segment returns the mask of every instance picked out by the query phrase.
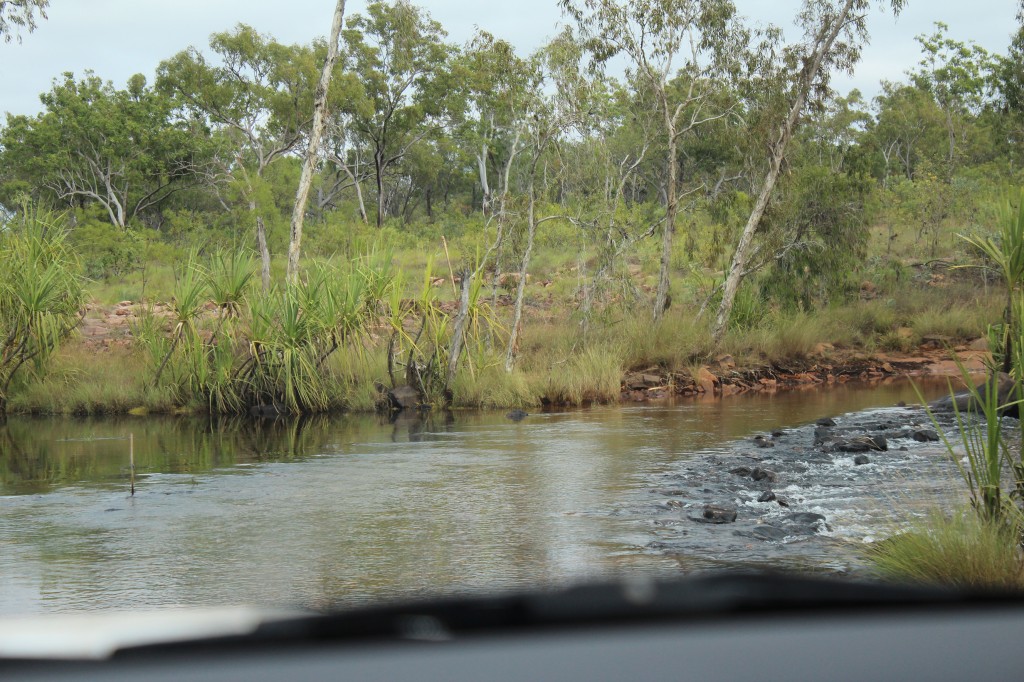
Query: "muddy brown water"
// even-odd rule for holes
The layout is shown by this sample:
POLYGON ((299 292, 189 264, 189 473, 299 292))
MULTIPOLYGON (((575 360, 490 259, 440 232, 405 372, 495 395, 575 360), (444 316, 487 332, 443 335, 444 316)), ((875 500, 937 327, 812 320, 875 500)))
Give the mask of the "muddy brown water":
MULTIPOLYGON (((727 479, 722 470, 737 458, 764 455, 749 448, 752 435, 779 429, 804 429, 821 416, 879 414, 920 422, 924 412, 898 412, 897 401, 917 402, 914 389, 904 381, 652 406, 610 407, 532 415, 515 424, 500 413, 461 413, 388 421, 379 417, 353 416, 274 422, 145 418, 105 419, 11 419, 0 431, 0 614, 137 609, 168 606, 253 605, 321 608, 416 596, 499 591, 562 584, 638 572, 660 575, 724 566, 762 565, 838 571, 857 570, 859 545, 890 533, 908 518, 949 497, 957 483, 939 447, 921 445, 857 468, 844 457, 789 472, 775 487, 798 510, 822 512, 830 526, 812 539, 771 543, 737 535, 734 527, 701 525, 688 519, 707 497, 732 501, 749 527, 785 510, 752 502, 755 489, 727 479), (129 497, 128 434, 133 436, 137 494, 129 497)), ((944 381, 923 385, 928 398, 944 392, 944 381)))

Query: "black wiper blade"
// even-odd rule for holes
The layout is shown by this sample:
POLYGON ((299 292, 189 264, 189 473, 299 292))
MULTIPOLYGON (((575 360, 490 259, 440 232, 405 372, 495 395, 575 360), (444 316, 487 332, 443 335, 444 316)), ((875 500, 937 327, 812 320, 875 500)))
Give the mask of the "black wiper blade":
POLYGON ((118 657, 201 646, 219 650, 232 646, 311 644, 357 644, 369 642, 442 641, 497 634, 580 627, 620 626, 633 623, 679 622, 767 616, 851 613, 863 611, 1023 605, 1022 594, 958 590, 764 574, 718 574, 673 581, 636 579, 519 594, 449 598, 356 609, 265 623, 248 635, 125 649, 117 653, 118 657))

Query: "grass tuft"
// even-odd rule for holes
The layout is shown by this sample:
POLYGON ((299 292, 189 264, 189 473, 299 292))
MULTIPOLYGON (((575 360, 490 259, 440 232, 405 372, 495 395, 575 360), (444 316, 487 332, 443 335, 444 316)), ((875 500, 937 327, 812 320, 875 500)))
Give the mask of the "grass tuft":
POLYGON ((948 515, 935 511, 924 521, 909 531, 892 537, 873 546, 868 555, 875 569, 882 577, 895 580, 963 587, 982 587, 1016 589, 1024 588, 1024 563, 1018 541, 1020 534, 1019 529, 1000 523, 985 520, 973 509, 967 509, 948 515))

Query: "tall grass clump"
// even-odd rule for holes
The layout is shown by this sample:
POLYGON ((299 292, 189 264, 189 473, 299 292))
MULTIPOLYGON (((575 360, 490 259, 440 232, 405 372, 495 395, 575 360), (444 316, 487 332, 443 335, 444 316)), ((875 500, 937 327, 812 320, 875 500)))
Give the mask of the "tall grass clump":
POLYGON ((670 371, 678 371, 697 361, 706 360, 714 350, 707 325, 688 315, 666 315, 654 322, 642 317, 631 317, 608 331, 609 341, 620 346, 622 350, 622 365, 628 369, 640 369, 655 365, 670 371))
POLYGON ((533 392, 551 404, 580 405, 592 403, 607 403, 619 399, 622 373, 621 354, 612 348, 602 347, 590 347, 582 350, 560 360, 554 361, 545 372, 536 374, 531 382, 533 392))
POLYGON ((934 511, 922 522, 910 530, 873 545, 869 553, 874 569, 883 577, 903 581, 949 585, 968 588, 989 587, 1012 589, 1024 589, 1024 569, 1019 546, 1020 528, 986 519, 970 510, 961 510, 949 515, 934 511))

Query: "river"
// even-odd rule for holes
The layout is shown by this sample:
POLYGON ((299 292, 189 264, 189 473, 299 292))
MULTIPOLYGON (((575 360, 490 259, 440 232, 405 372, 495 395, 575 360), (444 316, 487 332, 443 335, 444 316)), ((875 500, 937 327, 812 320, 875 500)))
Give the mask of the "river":
MULTIPOLYGON (((905 381, 870 386, 854 385, 647 406, 618 406, 535 414, 517 423, 496 412, 402 417, 394 422, 375 416, 343 416, 272 422, 176 418, 60 419, 11 418, 0 430, 0 614, 11 614, 224 605, 295 606, 317 609, 420 596, 557 585, 635 572, 660 575, 732 565, 796 566, 829 571, 858 570, 858 543, 893 532, 904 519, 943 499, 958 484, 937 444, 920 444, 876 458, 871 466, 855 467, 847 457, 830 457, 826 466, 780 467, 788 479, 775 485, 791 507, 759 506, 721 468, 748 455, 751 436, 781 429, 807 429, 818 418, 848 414, 895 414, 897 401, 916 402, 915 390, 905 381), (695 477, 709 481, 700 494, 727 496, 750 518, 793 511, 817 511, 828 518, 828 527, 807 541, 763 542, 726 527, 692 521, 699 500, 685 497, 695 477), (136 465, 136 495, 129 495, 129 435, 136 465)), ((924 390, 932 397, 945 389, 936 382, 924 390)))

